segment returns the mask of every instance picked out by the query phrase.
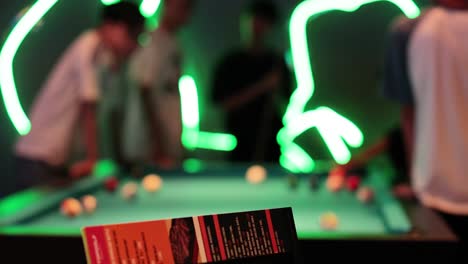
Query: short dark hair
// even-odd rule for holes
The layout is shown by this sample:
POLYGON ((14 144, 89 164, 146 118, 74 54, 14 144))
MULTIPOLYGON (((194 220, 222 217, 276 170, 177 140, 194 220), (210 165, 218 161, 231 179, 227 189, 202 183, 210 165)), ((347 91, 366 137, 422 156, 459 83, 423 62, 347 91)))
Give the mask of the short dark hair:
POLYGON ((273 24, 277 22, 278 18, 278 15, 277 10, 275 6, 272 2, 271 0, 270 1, 266 0, 255 0, 250 3, 248 7, 247 6, 246 14, 252 16, 260 17, 268 21, 273 24))
POLYGON ((145 21, 144 17, 140 13, 138 5, 130 2, 117 2, 119 3, 112 4, 104 7, 101 14, 101 18, 102 22, 119 22, 123 23, 127 25, 130 31, 137 31, 142 29, 145 21))

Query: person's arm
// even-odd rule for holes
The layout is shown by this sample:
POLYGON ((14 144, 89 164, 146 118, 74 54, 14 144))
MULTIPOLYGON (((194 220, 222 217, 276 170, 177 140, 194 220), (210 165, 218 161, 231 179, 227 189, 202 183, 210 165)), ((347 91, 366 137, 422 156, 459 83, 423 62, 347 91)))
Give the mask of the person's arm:
POLYGON ((385 151, 388 147, 389 141, 387 137, 384 137, 360 153, 356 154, 348 163, 341 165, 337 165, 333 170, 341 170, 345 172, 348 172, 355 169, 366 166, 371 160, 379 155, 385 151))
POLYGON ((80 108, 81 110, 81 114, 80 118, 81 120, 84 139, 86 155, 85 159, 81 161, 77 162, 71 166, 69 173, 72 178, 77 178, 85 176, 91 173, 98 158, 97 135, 96 107, 96 103, 83 103, 80 108))
POLYGON ((280 68, 283 75, 282 74, 281 85, 281 90, 279 94, 280 95, 276 103, 279 113, 283 116, 286 111, 290 101, 290 99, 294 90, 293 83, 293 74, 291 70, 289 68, 284 59, 281 58, 280 64, 280 68))
POLYGON ((247 87, 243 87, 240 89, 242 92, 232 95, 225 99, 221 104, 224 110, 228 112, 233 111, 246 104, 265 94, 278 88, 281 76, 279 72, 275 69, 257 82, 247 87))
POLYGON ((96 110, 100 95, 100 91, 98 79, 95 66, 95 61, 97 49, 96 43, 89 41, 87 42, 82 42, 76 52, 74 61, 75 65, 75 73, 78 79, 78 98, 80 106, 79 111, 79 126, 82 130, 82 138, 84 139, 85 155, 86 155, 83 160, 76 162, 69 168, 69 177, 77 178, 90 175, 98 158, 99 152, 98 148, 97 129, 97 123, 96 110))
POLYGON ((406 154, 408 164, 412 164, 412 158, 414 142, 414 107, 412 106, 407 105, 402 107, 401 116, 401 122, 406 154))
POLYGON ((213 90, 213 101, 225 111, 228 112, 232 111, 248 103, 262 95, 274 89, 274 87, 278 85, 280 78, 279 74, 277 74, 277 69, 275 69, 261 78, 257 82, 249 84, 247 87, 241 87, 238 74, 239 61, 240 57, 235 53, 225 57, 217 66, 214 75, 212 92, 213 90))

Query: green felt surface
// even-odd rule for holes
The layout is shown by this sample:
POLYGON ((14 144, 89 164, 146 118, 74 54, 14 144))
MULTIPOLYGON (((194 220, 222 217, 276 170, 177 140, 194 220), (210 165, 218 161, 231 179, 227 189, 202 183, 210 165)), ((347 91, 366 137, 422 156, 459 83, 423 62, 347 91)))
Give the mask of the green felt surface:
MULTIPOLYGON (((181 173, 161 174, 164 180, 162 190, 157 193, 147 193, 140 187, 137 197, 130 201, 122 198, 119 190, 111 194, 102 188, 102 179, 77 185, 69 190, 61 190, 43 198, 41 202, 32 203, 17 212, 4 213, 3 220, 8 224, 0 228, 0 233, 51 235, 80 235, 81 228, 85 226, 191 216, 284 207, 292 207, 299 239, 347 237, 360 236, 364 237, 385 236, 407 232, 411 227, 408 219, 400 205, 390 194, 388 188, 377 183, 367 182, 376 190, 376 201, 370 204, 363 204, 357 200, 354 193, 344 190, 337 193, 331 193, 322 184, 318 190, 312 191, 308 185, 309 177, 301 174, 297 189, 290 189, 286 178, 283 173, 271 174, 265 183, 258 185, 252 185, 246 182, 243 174, 231 170, 228 178, 223 175, 189 175, 181 173), (71 195, 78 198, 84 194, 94 194, 98 200, 99 206, 93 215, 83 215, 70 219, 60 214, 59 205, 62 198, 71 195), (339 218, 338 228, 332 232, 321 229, 319 222, 320 216, 327 212, 334 212, 339 218)), ((125 181, 138 180, 126 177, 125 181)))

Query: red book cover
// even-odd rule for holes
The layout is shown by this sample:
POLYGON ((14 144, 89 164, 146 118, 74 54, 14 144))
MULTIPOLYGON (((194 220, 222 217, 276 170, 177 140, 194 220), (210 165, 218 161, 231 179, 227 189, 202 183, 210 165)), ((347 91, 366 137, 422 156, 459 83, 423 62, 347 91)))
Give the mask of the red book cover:
POLYGON ((297 237, 291 208, 279 208, 254 211, 171 219, 84 227, 82 233, 88 264, 131 264, 135 263, 144 264, 174 263, 178 264, 205 263, 216 263, 231 262, 237 260, 260 259, 265 256, 271 259, 277 256, 293 256, 297 237))

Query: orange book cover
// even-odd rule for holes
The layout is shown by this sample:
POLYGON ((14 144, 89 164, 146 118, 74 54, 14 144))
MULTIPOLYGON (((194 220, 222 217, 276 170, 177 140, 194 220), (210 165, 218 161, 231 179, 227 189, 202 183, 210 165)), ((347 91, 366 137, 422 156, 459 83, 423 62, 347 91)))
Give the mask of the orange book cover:
POLYGON ((297 238, 291 208, 279 208, 254 211, 170 219, 85 227, 82 232, 88 264, 111 264, 115 263, 128 264, 160 264, 220 263, 228 261, 253 258, 292 255, 294 250, 297 238))

